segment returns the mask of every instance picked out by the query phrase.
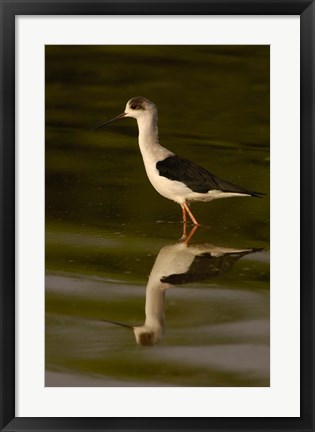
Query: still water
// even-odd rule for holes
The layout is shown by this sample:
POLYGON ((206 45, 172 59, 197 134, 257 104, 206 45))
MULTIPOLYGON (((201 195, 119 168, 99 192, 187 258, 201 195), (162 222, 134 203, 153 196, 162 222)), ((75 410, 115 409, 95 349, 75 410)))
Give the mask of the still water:
POLYGON ((269 386, 269 46, 110 46, 46 46, 46 386, 269 386), (193 213, 202 225, 194 232, 188 245, 180 240, 183 228, 180 206, 160 196, 148 182, 137 143, 137 127, 134 119, 126 119, 95 132, 90 130, 101 122, 122 112, 128 99, 141 94, 155 102, 159 109, 160 144, 203 166, 218 176, 245 187, 266 193, 263 198, 233 198, 193 204, 193 213))

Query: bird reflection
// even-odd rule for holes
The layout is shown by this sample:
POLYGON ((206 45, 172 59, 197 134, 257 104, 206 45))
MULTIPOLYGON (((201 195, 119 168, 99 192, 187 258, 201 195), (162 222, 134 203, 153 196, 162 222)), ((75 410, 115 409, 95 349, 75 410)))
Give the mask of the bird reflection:
POLYGON ((182 238, 178 243, 165 246, 160 250, 150 274, 146 290, 145 309, 145 321, 143 325, 139 326, 132 326, 124 323, 113 321, 105 321, 120 326, 133 330, 136 342, 140 345, 152 346, 159 342, 162 338, 165 332, 165 298, 166 290, 174 286, 195 282, 216 277, 230 270, 241 257, 263 250, 258 248, 239 249, 235 249, 216 246, 208 244, 190 244, 191 239, 198 227, 196 225, 187 236, 185 232, 182 238))

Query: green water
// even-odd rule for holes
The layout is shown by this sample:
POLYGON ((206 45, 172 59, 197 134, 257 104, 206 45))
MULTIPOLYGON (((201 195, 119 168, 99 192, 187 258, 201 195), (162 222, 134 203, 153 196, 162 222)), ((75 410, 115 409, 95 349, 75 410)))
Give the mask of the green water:
POLYGON ((46 46, 46 386, 269 386, 269 47, 261 46, 46 46), (154 262, 168 250, 165 268, 175 260, 178 267, 182 256, 176 250, 183 228, 180 206, 162 197, 153 189, 146 176, 137 142, 136 120, 126 119, 95 132, 89 130, 101 122, 122 112, 128 99, 139 95, 146 96, 158 105, 160 144, 203 166, 217 175, 245 187, 267 193, 263 198, 236 198, 193 204, 192 210, 201 224, 189 244, 189 252, 199 249, 214 259, 199 261, 197 275, 184 283, 168 286, 162 308, 165 312, 164 331, 155 345, 138 345, 133 330, 109 322, 115 321, 133 326, 142 326, 145 319, 145 298, 149 275, 164 273, 154 262), (251 248, 261 250, 234 258, 232 252, 251 248), (222 248, 229 249, 223 258, 222 248))

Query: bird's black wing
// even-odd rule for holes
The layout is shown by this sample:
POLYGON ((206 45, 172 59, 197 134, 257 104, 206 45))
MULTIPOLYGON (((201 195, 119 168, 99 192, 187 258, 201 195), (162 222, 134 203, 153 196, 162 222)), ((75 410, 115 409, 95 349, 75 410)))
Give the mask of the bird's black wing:
POLYGON ((217 177, 203 168, 186 159, 180 157, 176 155, 167 158, 161 161, 157 162, 156 167, 159 172, 159 175, 168 178, 168 179, 178 181, 183 183, 194 192, 202 193, 206 193, 212 190, 220 190, 224 192, 238 193, 255 196, 259 196, 264 194, 254 191, 248 190, 229 182, 221 179, 217 177))

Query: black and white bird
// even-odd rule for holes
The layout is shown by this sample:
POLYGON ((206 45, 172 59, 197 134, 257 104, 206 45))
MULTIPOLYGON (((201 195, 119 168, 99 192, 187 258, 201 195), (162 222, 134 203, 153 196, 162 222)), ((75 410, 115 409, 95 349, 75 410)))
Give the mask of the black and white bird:
POLYGON ((158 111, 156 105, 146 98, 139 96, 129 100, 123 113, 97 126, 94 130, 101 128, 112 122, 125 118, 131 117, 137 120, 139 132, 139 145, 147 175, 154 188, 163 196, 181 205, 183 213, 183 223, 187 222, 186 211, 194 224, 199 225, 196 219, 189 208, 189 203, 195 201, 211 201, 215 199, 240 196, 248 196, 259 197, 264 194, 240 187, 228 181, 220 179, 213 174, 189 160, 180 157, 171 151, 160 145, 158 133, 158 111))

